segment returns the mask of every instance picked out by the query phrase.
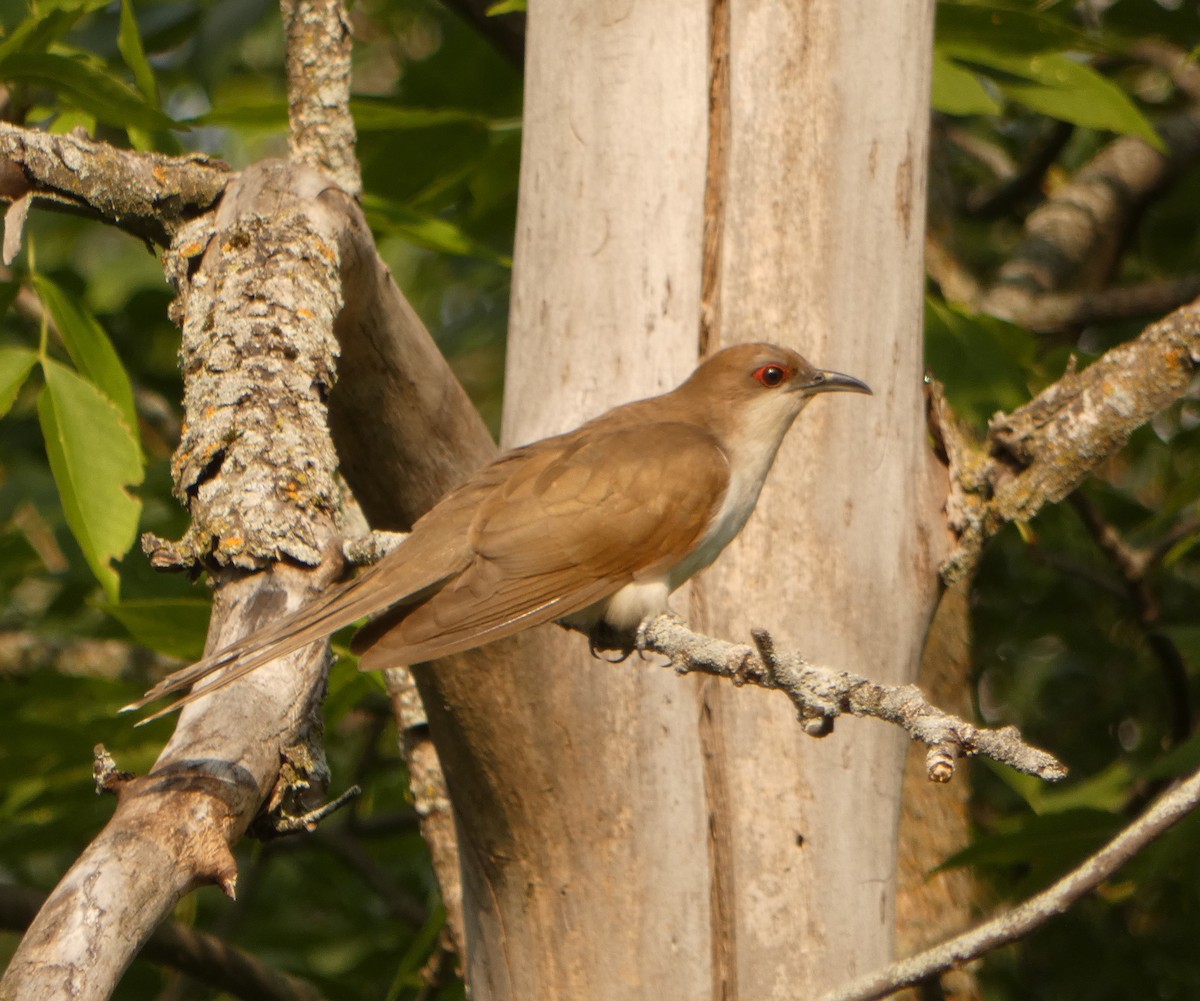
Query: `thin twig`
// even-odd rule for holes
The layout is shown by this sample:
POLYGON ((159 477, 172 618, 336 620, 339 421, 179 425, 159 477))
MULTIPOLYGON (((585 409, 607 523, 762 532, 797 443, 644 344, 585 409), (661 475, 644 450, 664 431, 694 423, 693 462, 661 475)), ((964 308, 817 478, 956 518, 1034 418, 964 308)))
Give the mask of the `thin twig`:
POLYGON ((1115 873, 1136 854, 1195 809, 1200 802, 1200 772, 1196 772, 1156 800, 1142 816, 1127 826, 1105 846, 1051 886, 1018 906, 969 931, 921 953, 858 979, 823 996, 819 1001, 873 1001, 970 961, 995 948, 1025 936, 1054 916, 1064 913, 1073 903, 1115 873))
POLYGON ((1025 743, 1015 726, 994 730, 980 728, 929 704, 915 685, 893 686, 871 681, 865 677, 810 665, 795 653, 778 651, 765 631, 754 632, 758 650, 694 633, 673 615, 665 614, 645 622, 639 630, 636 649, 667 656, 678 673, 697 671, 729 679, 736 685, 750 684, 784 691, 792 700, 805 732, 817 738, 832 732, 834 719, 843 714, 876 718, 899 725, 930 748, 926 772, 932 781, 945 782, 953 776, 954 759, 982 754, 1018 770, 1053 782, 1066 776, 1066 767, 1051 755, 1025 743))
POLYGON ((1176 745, 1187 739, 1192 729, 1191 700, 1187 666, 1177 646, 1168 635, 1155 628, 1160 613, 1157 599, 1145 576, 1151 560, 1151 551, 1132 547, 1114 526, 1106 520, 1093 502, 1078 490, 1071 497, 1073 506, 1100 549, 1106 553, 1119 575, 1143 635, 1157 662, 1167 694, 1171 742, 1176 745))

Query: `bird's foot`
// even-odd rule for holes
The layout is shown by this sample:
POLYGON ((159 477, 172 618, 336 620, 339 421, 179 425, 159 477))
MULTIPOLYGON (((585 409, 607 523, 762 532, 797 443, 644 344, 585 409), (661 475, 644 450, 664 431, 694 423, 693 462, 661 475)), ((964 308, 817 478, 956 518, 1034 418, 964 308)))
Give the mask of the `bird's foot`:
POLYGON ((614 628, 602 621, 590 629, 588 634, 590 654, 596 658, 612 664, 623 663, 636 649, 635 639, 626 632, 614 628))

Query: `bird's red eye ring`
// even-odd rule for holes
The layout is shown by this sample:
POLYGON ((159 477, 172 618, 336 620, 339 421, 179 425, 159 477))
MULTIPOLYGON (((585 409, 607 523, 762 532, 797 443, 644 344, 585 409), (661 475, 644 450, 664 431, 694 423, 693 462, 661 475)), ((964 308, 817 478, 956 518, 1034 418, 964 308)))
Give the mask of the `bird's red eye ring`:
POLYGON ((784 382, 788 371, 782 366, 775 364, 769 364, 761 367, 753 373, 754 378, 764 386, 770 388, 776 388, 784 382))

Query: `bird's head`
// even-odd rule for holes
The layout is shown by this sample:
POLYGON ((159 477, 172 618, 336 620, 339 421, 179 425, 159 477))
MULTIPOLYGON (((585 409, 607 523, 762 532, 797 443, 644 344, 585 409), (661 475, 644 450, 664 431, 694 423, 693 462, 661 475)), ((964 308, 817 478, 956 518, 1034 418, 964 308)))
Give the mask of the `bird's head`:
POLYGON ((779 441, 795 418, 811 398, 821 393, 848 392, 871 394, 870 388, 858 379, 841 373, 816 368, 796 352, 784 347, 765 343, 749 343, 726 348, 706 360, 680 389, 707 407, 706 420, 726 438, 746 436, 779 441))

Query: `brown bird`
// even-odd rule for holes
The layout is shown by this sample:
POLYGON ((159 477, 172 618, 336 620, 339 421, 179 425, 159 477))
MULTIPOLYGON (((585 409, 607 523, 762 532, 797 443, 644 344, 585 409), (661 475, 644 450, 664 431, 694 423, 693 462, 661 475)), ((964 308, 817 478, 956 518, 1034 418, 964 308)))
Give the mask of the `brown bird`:
POLYGON ((383 560, 279 622, 165 679, 127 709, 136 709, 225 669, 224 673, 150 718, 159 716, 368 615, 383 613, 359 630, 352 643, 364 671, 418 663, 457 653, 551 620, 591 634, 594 645, 628 648, 639 622, 666 609, 669 594, 717 557, 747 522, 786 431, 813 395, 834 391, 872 393, 862 381, 836 372, 818 370, 788 348, 759 343, 730 347, 709 358, 675 391, 615 408, 575 430, 506 452, 450 493, 414 524, 411 534, 383 560))

